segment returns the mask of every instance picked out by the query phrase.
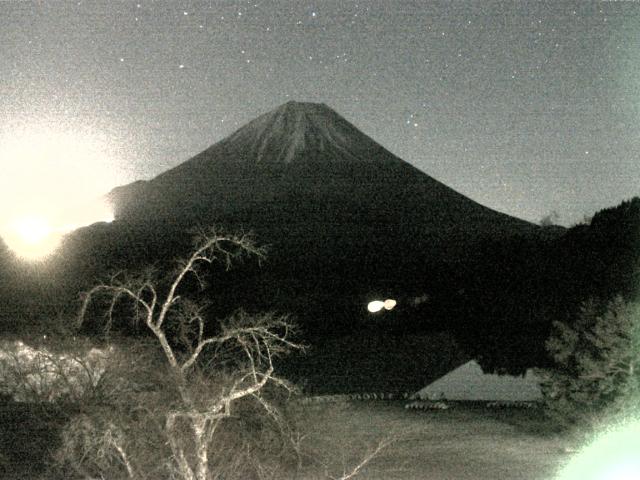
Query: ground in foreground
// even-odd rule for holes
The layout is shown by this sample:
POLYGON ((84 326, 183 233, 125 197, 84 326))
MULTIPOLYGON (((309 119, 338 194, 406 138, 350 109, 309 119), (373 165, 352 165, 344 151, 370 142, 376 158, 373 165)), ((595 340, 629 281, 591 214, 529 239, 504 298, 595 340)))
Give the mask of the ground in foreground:
MULTIPOLYGON (((455 404, 448 410, 426 411, 405 410, 403 402, 367 401, 344 402, 298 405, 304 412, 307 446, 317 459, 295 480, 315 480, 340 477, 344 472, 349 471, 383 438, 397 439, 364 467, 357 478, 373 480, 554 480, 557 471, 571 458, 565 449, 570 443, 568 439, 549 433, 539 410, 489 410, 485 406, 455 404)), ((46 465, 38 463, 56 443, 57 432, 60 426, 45 422, 25 404, 8 403, 1 411, 4 428, 0 434, 0 460, 3 478, 47 478, 46 465)))
POLYGON ((551 480, 556 477, 556 473, 571 457, 565 452, 569 439, 550 433, 538 409, 492 411, 481 405, 454 405, 449 410, 427 411, 405 410, 401 402, 352 402, 315 407, 320 420, 312 438, 318 450, 325 450, 335 465, 353 465, 361 454, 376 444, 377 440, 386 436, 397 436, 398 440, 381 453, 378 457, 363 469, 361 477, 370 480, 495 480, 551 480))

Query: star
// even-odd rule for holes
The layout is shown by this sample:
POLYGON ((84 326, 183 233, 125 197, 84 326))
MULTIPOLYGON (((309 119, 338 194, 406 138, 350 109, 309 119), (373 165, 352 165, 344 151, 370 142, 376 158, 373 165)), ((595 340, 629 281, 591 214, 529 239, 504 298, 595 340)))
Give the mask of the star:
MULTIPOLYGON (((505 2, 480 8, 459 1, 441 9, 438 2, 400 2, 392 9, 384 2, 265 2, 261 0, 169 2, 161 9, 158 1, 132 0, 127 11, 115 2, 105 2, 97 16, 82 0, 83 8, 65 8, 47 21, 60 23, 44 29, 37 21, 31 30, 11 23, 29 15, 28 8, 0 23, 0 56, 9 67, 0 72, 0 84, 15 81, 24 98, 43 88, 29 86, 41 74, 49 74, 51 87, 63 96, 65 87, 100 88, 100 102, 108 102, 111 89, 120 89, 143 102, 161 102, 156 93, 167 79, 152 73, 170 70, 196 103, 194 122, 215 124, 221 129, 231 127, 234 116, 221 123, 220 112, 233 110, 238 119, 247 120, 276 106, 277 102, 296 99, 323 102, 370 131, 375 140, 397 151, 400 157, 447 182, 459 182, 466 194, 490 203, 479 182, 471 182, 469 172, 458 172, 459 165, 440 166, 428 159, 450 155, 506 157, 512 154, 504 149, 540 141, 540 155, 545 160, 581 155, 583 164, 597 162, 603 150, 612 150, 623 165, 637 149, 638 127, 627 119, 623 129, 616 126, 621 119, 636 118, 631 89, 621 88, 634 78, 635 66, 631 61, 634 19, 616 18, 616 10, 603 2, 591 10, 574 5, 534 9, 524 18, 520 9, 505 2), (94 78, 89 59, 106 58, 121 79, 112 83, 94 78), (602 117, 602 131, 613 130, 608 136, 586 130, 599 113, 602 117), (176 26, 185 28, 165 42, 157 42, 158 32, 175 30, 176 26), (533 135, 526 138, 517 135, 518 129, 509 128, 508 117, 533 135), (234 97, 238 79, 243 77, 243 100, 234 97), (607 91, 618 103, 615 109, 606 107, 607 91), (590 142, 602 145, 595 155, 583 145, 590 142), (428 125, 430 135, 410 145, 412 136, 422 137, 428 125), (73 30, 77 25, 93 23, 101 27, 73 30), (585 104, 583 120, 572 105, 585 104), (102 45, 104 36, 113 32, 112 45, 102 45), (64 49, 49 48, 68 39, 64 49), (42 55, 52 55, 52 62, 42 62, 42 55), (76 65, 79 82, 71 80, 76 65), (474 140, 463 154, 464 141, 474 140), (57 73, 44 70, 58 64, 57 73), (498 132, 494 142, 488 132, 498 132), (279 10, 267 5, 278 3, 279 10)), ((154 107, 177 123, 169 126, 187 140, 180 145, 182 158, 206 143, 217 141, 203 129, 188 131, 173 117, 174 102, 154 107)), ((637 184, 638 171, 625 172, 627 184, 637 184)), ((127 101, 122 113, 134 115, 135 104, 127 101)), ((518 216, 518 206, 494 204, 518 216)), ((586 193, 591 179, 575 180, 586 193)), ((536 148, 517 150, 526 157, 536 148)), ((109 107, 99 103, 96 116, 109 107)), ((557 175, 565 175, 564 166, 557 166, 557 175)), ((11 10, 16 2, 0 2, 11 10)), ((166 147, 166 158, 177 153, 166 147)), ((178 155, 162 162, 177 162, 178 155)), ((525 169, 515 166, 518 175, 525 169)))

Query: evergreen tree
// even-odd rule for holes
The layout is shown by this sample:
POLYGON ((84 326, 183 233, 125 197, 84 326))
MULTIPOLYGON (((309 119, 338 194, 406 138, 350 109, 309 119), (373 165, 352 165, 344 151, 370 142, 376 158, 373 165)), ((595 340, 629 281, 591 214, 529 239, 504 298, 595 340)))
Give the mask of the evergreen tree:
POLYGON ((541 371, 543 393, 548 414, 560 426, 585 426, 594 428, 612 416, 637 410, 640 406, 640 303, 625 301, 620 295, 603 306, 592 300, 584 303, 575 322, 571 325, 555 321, 553 332, 546 345, 556 367, 541 371))

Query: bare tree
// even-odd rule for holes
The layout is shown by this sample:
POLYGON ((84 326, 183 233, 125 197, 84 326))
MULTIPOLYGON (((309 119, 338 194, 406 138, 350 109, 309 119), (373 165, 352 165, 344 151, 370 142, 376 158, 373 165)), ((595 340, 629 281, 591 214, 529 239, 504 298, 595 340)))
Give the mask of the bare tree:
MULTIPOLYGON (((210 464, 212 440, 221 421, 232 415, 233 407, 239 400, 251 398, 264 408, 267 414, 275 417, 279 414, 263 395, 266 385, 273 384, 289 389, 291 385, 274 374, 274 357, 301 347, 291 339, 293 328, 287 317, 271 313, 255 315, 240 311, 215 325, 215 329, 207 328, 203 306, 181 296, 181 287, 189 276, 194 278, 204 288, 204 266, 220 261, 228 270, 234 259, 245 255, 264 256, 264 251, 256 245, 249 236, 222 234, 211 229, 199 237, 190 256, 180 262, 167 287, 161 287, 159 281, 148 271, 137 276, 116 275, 107 283, 94 286, 84 296, 78 318, 79 326, 87 320, 90 306, 99 298, 107 300, 105 329, 111 328, 118 305, 126 301, 135 307, 132 321, 142 322, 158 342, 170 374, 170 381, 177 392, 177 400, 169 403, 164 413, 164 430, 172 457, 172 470, 177 477, 186 480, 209 480, 214 477, 210 464), (206 373, 199 367, 206 355, 207 369, 214 373, 223 371, 227 382, 215 390, 202 394, 202 383, 206 373), (233 352, 233 368, 228 368, 229 352, 233 352)), ((132 478, 136 477, 134 462, 125 450, 126 441, 112 433, 117 429, 111 424, 108 437, 111 445, 115 445, 119 458, 125 463, 127 475, 132 478)))

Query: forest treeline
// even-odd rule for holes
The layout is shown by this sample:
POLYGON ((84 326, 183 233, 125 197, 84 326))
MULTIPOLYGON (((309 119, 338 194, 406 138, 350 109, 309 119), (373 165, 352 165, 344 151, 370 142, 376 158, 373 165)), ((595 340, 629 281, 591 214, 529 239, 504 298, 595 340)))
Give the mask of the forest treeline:
POLYGON ((479 359, 484 368, 495 371, 521 372, 530 366, 548 366, 549 359, 544 347, 553 321, 572 323, 584 302, 590 301, 604 305, 617 295, 628 301, 637 300, 640 287, 640 198, 636 197, 617 206, 596 212, 589 224, 578 224, 558 236, 535 238, 516 237, 498 244, 485 244, 477 260, 468 272, 462 293, 447 306, 445 298, 441 308, 456 312, 456 331, 469 353, 479 359))
MULTIPOLYGON (((227 272, 219 267, 209 272, 213 287, 202 294, 214 296, 210 313, 216 319, 240 307, 253 311, 275 310, 292 314, 301 327, 305 342, 311 345, 334 344, 339 337, 353 339, 353 355, 361 357, 363 348, 373 345, 402 345, 401 338, 450 333, 468 357, 477 359, 485 369, 501 372, 520 373, 532 366, 547 366, 550 361, 544 347, 554 321, 569 322, 586 300, 606 302, 618 294, 628 301, 637 298, 640 281, 640 198, 634 198, 614 207, 597 212, 589 222, 566 229, 548 225, 511 238, 481 239, 474 250, 455 260, 429 255, 415 259, 385 278, 385 265, 376 265, 376 251, 358 253, 358 245, 348 252, 327 250, 326 255, 315 255, 316 265, 298 258, 304 251, 277 252, 277 245, 267 245, 267 260, 262 264, 247 262, 227 272), (380 315, 370 315, 364 306, 378 294, 398 299, 398 308, 380 315), (373 289, 367 289, 368 274, 383 278, 373 289), (354 268, 360 259, 371 263, 370 267, 354 268)), ((104 225, 65 246, 66 259, 76 252, 76 258, 62 265, 29 265, 14 258, 4 245, 0 245, 0 315, 2 330, 14 332, 22 324, 34 324, 63 310, 72 315, 78 304, 78 293, 115 268, 141 268, 153 263, 156 269, 170 271, 176 266, 172 261, 191 245, 190 235, 176 233, 155 237, 150 245, 131 240, 127 249, 118 248, 118 241, 132 237, 131 230, 110 229, 104 225), (86 255, 96 245, 100 245, 100 255, 86 255)), ((370 354, 383 363, 386 352, 396 365, 401 365, 397 352, 375 351, 370 354)), ((405 363, 420 362, 421 351, 417 348, 403 352, 405 363)), ((341 348, 340 355, 349 355, 349 349, 341 348)), ((462 358, 457 349, 450 357, 462 358)), ((395 245, 400 252, 404 245, 395 245)))

